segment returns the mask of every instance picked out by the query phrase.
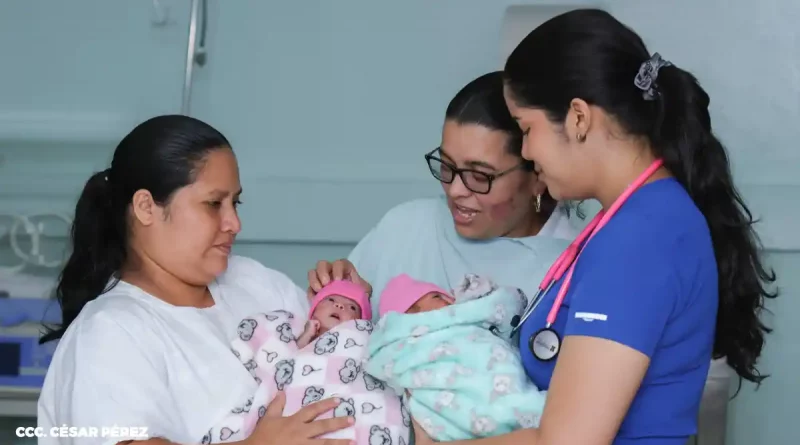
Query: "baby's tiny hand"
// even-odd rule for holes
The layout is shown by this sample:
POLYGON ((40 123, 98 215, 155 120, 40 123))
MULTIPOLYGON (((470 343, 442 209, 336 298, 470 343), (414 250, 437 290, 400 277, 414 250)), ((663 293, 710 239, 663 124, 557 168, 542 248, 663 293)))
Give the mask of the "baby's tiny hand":
POLYGON ((316 336, 319 329, 320 325, 319 321, 311 319, 307 322, 304 330, 302 334, 298 337, 297 342, 297 346, 302 349, 309 344, 312 339, 316 336))

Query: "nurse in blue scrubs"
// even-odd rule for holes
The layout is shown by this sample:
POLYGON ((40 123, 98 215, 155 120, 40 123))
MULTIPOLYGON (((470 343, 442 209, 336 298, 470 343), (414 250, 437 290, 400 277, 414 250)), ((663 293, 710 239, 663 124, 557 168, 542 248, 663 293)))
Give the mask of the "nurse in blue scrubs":
MULTIPOLYGON (((536 164, 539 177, 557 200, 596 198, 603 209, 554 266, 552 276, 541 284, 543 297, 519 321, 519 345, 526 370, 533 383, 549 392, 540 427, 466 442, 476 445, 514 444, 547 445, 683 445, 696 430, 700 400, 711 357, 724 357, 741 378, 758 383, 764 378, 756 368, 767 330, 758 319, 765 298, 774 296, 764 288, 776 279, 762 264, 750 215, 734 187, 725 150, 711 131, 708 96, 692 75, 647 49, 640 37, 606 12, 580 9, 555 17, 530 33, 508 58, 505 68, 507 105, 524 133, 522 155, 536 164)), ((416 445, 431 443, 428 436, 416 426, 416 445)))
POLYGON ((357 280, 361 277, 372 286, 372 303, 376 308, 383 287, 391 278, 404 273, 447 289, 453 289, 466 273, 480 273, 492 277, 498 282, 518 287, 532 295, 550 265, 577 234, 588 219, 579 217, 591 207, 584 202, 579 209, 558 203, 549 196, 533 170, 533 163, 521 158, 522 132, 510 114, 504 101, 502 72, 492 72, 474 79, 456 94, 446 109, 440 145, 429 148, 424 159, 433 177, 441 183, 445 196, 410 201, 392 208, 358 244, 349 256, 348 261, 322 262, 308 274, 312 293, 329 280, 347 276, 357 280))

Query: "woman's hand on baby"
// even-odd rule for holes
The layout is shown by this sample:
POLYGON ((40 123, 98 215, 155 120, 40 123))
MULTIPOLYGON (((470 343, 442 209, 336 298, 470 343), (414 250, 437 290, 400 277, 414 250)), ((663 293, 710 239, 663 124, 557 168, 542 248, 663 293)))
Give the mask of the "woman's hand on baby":
POLYGON ((310 299, 326 285, 335 280, 348 280, 363 287, 370 297, 372 293, 372 287, 368 282, 359 276, 353 264, 348 259, 339 259, 332 263, 322 260, 317 263, 316 268, 309 271, 308 276, 309 287, 307 292, 310 299))
POLYGON ((412 419, 412 423, 414 435, 414 445, 430 445, 436 443, 427 433, 417 421, 412 419))
POLYGON ((352 440, 344 439, 323 439, 317 437, 325 434, 335 432, 353 425, 354 419, 350 417, 335 417, 327 419, 315 420, 318 416, 336 408, 338 400, 331 398, 307 405, 292 416, 282 417, 285 404, 285 394, 280 392, 267 408, 266 413, 259 421, 251 435, 241 443, 245 445, 350 445, 352 440))
POLYGON ((316 335, 319 330, 320 322, 312 319, 307 322, 305 326, 304 332, 299 336, 296 342, 297 347, 301 349, 308 345, 310 342, 316 335))
MULTIPOLYGON (((414 434, 414 445, 425 445, 432 444, 436 443, 427 433, 417 421, 412 417, 412 426, 414 434)), ((412 395, 412 394, 407 388, 405 392, 408 401, 412 395)))

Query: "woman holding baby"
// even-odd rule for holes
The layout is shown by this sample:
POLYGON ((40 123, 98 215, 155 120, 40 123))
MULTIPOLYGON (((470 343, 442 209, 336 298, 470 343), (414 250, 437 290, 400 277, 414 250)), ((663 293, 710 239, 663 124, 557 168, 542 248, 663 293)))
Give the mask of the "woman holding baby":
MULTIPOLYGON (((105 444, 133 441, 150 444, 237 442, 247 421, 258 420, 251 435, 240 441, 246 444, 343 444, 352 441, 341 431, 353 429, 352 409, 373 410, 387 406, 385 385, 353 370, 344 356, 339 371, 325 373, 363 386, 374 401, 374 394, 383 395, 381 402, 337 400, 313 389, 300 397, 303 407, 292 406, 299 397, 283 392, 265 407, 257 402, 268 380, 260 377, 266 362, 275 364, 277 384, 296 385, 296 380, 324 374, 310 356, 304 365, 271 349, 260 351, 266 344, 313 348, 350 354, 345 334, 357 346, 367 344, 341 314, 331 319, 331 310, 351 310, 354 318, 371 318, 367 301, 340 281, 337 295, 318 294, 309 303, 304 292, 283 275, 246 258, 230 255, 232 243, 241 228, 237 213, 242 191, 235 155, 225 137, 206 124, 185 116, 161 116, 140 124, 118 144, 110 168, 91 176, 77 203, 72 236, 72 251, 56 290, 62 309, 63 326, 45 335, 43 341, 60 340, 41 393, 38 420, 45 430, 66 424, 72 427, 132 426, 145 427, 150 438, 41 438, 40 444, 105 444), (311 316, 311 324, 296 324, 301 316, 311 316), (340 299, 347 296, 357 307, 340 299)), ((573 235, 564 206, 557 206, 520 155, 521 134, 503 103, 500 72, 479 78, 463 90, 449 107, 444 147, 428 156, 430 166, 461 161, 467 148, 476 168, 457 172, 467 179, 468 188, 453 184, 453 193, 477 198, 466 200, 458 230, 474 236, 520 236, 507 242, 500 241, 494 252, 509 261, 508 268, 519 273, 539 263, 535 255, 554 257, 573 235)), ((391 429, 379 424, 370 425, 367 434, 383 443, 402 444, 411 421, 401 406, 391 429)), ((472 261, 493 250, 465 243, 472 261)), ((471 268, 452 263, 445 270, 454 276, 471 268)), ((355 330, 364 332, 368 327, 356 319, 355 330)), ((439 243, 434 233, 430 243, 439 243)))
POLYGON ((232 354, 232 341, 239 337, 250 315, 274 310, 305 317, 310 308, 305 293, 284 275, 247 258, 231 256, 231 246, 241 227, 237 212, 242 192, 236 159, 226 138, 207 124, 186 116, 159 116, 140 124, 119 143, 109 168, 90 177, 77 203, 71 238, 73 249, 58 283, 57 294, 62 310, 63 326, 45 335, 42 342, 60 338, 38 402, 38 426, 48 432, 63 425, 78 428, 146 428, 147 437, 107 437, 95 436, 39 438, 39 444, 109 444, 134 442, 151 445, 231 442, 239 426, 209 434, 211 426, 233 413, 251 412, 260 418, 250 435, 238 443, 259 445, 350 444, 347 438, 316 438, 352 426, 352 416, 323 417, 339 405, 335 397, 309 404, 292 415, 284 416, 285 397, 282 392, 269 406, 251 406, 251 398, 261 387, 244 364, 232 354))
MULTIPOLYGON (((528 182, 547 189, 556 200, 597 199, 603 208, 561 258, 547 259, 528 253, 528 263, 545 262, 524 271, 514 269, 526 261, 496 246, 525 243, 525 236, 536 233, 536 224, 511 224, 525 221, 506 188, 489 190, 475 186, 473 171, 481 164, 457 137, 481 126, 456 114, 447 118, 440 153, 432 153, 434 175, 443 182, 457 234, 474 241, 456 244, 446 236, 429 243, 412 244, 407 234, 415 227, 425 236, 425 225, 450 223, 430 203, 428 211, 412 203, 393 209, 356 248, 348 260, 320 264, 309 274, 310 294, 331 279, 344 277, 375 287, 373 299, 378 300, 387 277, 405 272, 451 289, 454 276, 466 271, 488 275, 501 283, 519 287, 533 297, 548 266, 556 264, 542 284, 541 298, 513 321, 522 364, 529 380, 548 395, 538 427, 522 428, 508 434, 491 434, 491 428, 471 439, 450 442, 482 444, 683 445, 696 430, 700 401, 711 357, 724 357, 741 378, 758 383, 763 379, 756 366, 763 346, 765 329, 758 317, 765 297, 774 297, 764 287, 776 277, 762 265, 749 213, 733 185, 725 149, 712 133, 707 95, 692 75, 649 51, 635 33, 602 10, 577 10, 555 17, 529 34, 509 57, 504 70, 504 101, 522 132, 521 153, 526 160, 535 162, 537 174, 529 173, 528 182), (507 197, 503 210, 487 205, 507 197), (431 272, 415 267, 419 260, 431 272)), ((492 189, 502 181, 517 183, 506 166, 492 166, 492 189)), ((436 432, 415 422, 416 445, 431 443, 436 432)), ((502 142, 505 135, 488 125, 483 128, 502 142)))
MULTIPOLYGON (((706 95, 689 74, 650 55, 639 38, 604 12, 582 11, 559 16, 530 33, 508 60, 505 74, 489 74, 468 85, 448 107, 441 145, 426 156, 431 171, 444 185, 447 201, 415 201, 392 210, 351 254, 350 260, 321 265, 310 276, 311 295, 339 277, 373 288, 373 307, 390 279, 402 273, 436 284, 444 295, 467 273, 477 272, 533 296, 542 276, 576 235, 574 210, 553 200, 597 199, 611 218, 590 227, 601 227, 582 250, 578 262, 544 296, 542 304, 520 323, 518 335, 521 365, 533 384, 549 393, 539 426, 473 440, 483 444, 681 444, 692 433, 709 358, 723 355, 744 379, 761 380, 755 367, 764 338, 755 309, 766 294, 760 283, 771 279, 761 266, 747 219, 732 184, 724 151, 710 132, 706 95), (528 342, 546 327, 558 340, 555 357, 538 356, 528 342), (652 169, 652 173, 617 212, 614 204, 627 185, 652 169), (551 306, 557 310, 552 324, 547 319, 551 306), (567 289, 562 302, 556 301, 560 289, 567 289)), ((209 427, 261 388, 244 359, 231 353, 231 342, 250 337, 246 321, 256 313, 310 315, 305 293, 285 276, 248 259, 229 255, 240 225, 236 210, 241 193, 236 160, 227 140, 209 125, 184 116, 161 116, 139 125, 118 145, 110 168, 89 178, 77 205, 72 237, 73 250, 57 287, 64 325, 42 340, 60 339, 39 400, 39 427, 147 426, 149 438, 41 438, 41 444, 217 443, 219 438, 205 436, 209 427)), ((246 444, 343 444, 351 441, 330 435, 354 425, 351 413, 329 417, 341 404, 334 397, 312 402, 286 417, 283 394, 265 408, 246 444)), ((337 322, 290 326, 294 333, 305 328, 303 342, 333 335, 337 322)), ((416 444, 432 442, 427 431, 415 424, 416 444)), ((327 304, 348 310, 348 302, 332 298, 327 304)), ((277 337, 298 338, 282 327, 277 337)), ((358 303, 358 316, 365 317, 366 307, 358 303)))

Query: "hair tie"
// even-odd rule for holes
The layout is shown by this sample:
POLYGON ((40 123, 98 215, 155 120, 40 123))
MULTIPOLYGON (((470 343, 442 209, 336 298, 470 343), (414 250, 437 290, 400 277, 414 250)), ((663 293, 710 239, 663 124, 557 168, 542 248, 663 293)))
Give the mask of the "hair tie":
POLYGON ((666 66, 671 66, 672 64, 661 57, 659 53, 654 53, 652 57, 641 64, 638 72, 634 80, 634 85, 638 88, 643 91, 643 98, 648 101, 654 100, 660 95, 656 83, 660 69, 666 66))

